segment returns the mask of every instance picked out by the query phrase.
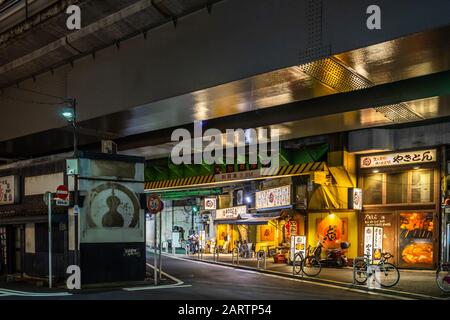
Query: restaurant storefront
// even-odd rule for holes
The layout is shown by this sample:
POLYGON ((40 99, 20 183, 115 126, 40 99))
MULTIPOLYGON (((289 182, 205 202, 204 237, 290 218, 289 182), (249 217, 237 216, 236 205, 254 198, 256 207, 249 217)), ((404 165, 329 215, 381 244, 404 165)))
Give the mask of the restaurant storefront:
MULTIPOLYGON (((220 250, 225 253, 229 252, 239 244, 247 244, 252 255, 261 250, 265 251, 271 255, 282 256, 281 261, 287 261, 289 257, 290 242, 291 236, 305 235, 305 215, 294 209, 292 198, 292 184, 254 192, 255 203, 255 208, 252 208, 253 213, 247 213, 247 205, 220 209, 216 209, 215 222, 217 226, 216 233, 217 244, 220 250)), ((280 179, 274 179, 271 184, 282 184, 292 180, 289 178, 284 178, 280 179)))
POLYGON ((356 177, 348 172, 344 167, 328 167, 329 173, 326 179, 322 179, 314 178, 315 186, 311 194, 308 209, 308 245, 313 248, 317 246, 320 241, 324 249, 322 252, 326 253, 327 250, 340 249, 341 242, 348 242, 351 246, 346 250, 346 255, 350 260, 355 258, 358 254, 358 213, 361 209, 361 193, 359 189, 355 188, 356 182, 356 177))
POLYGON ((295 201, 296 187, 292 178, 286 178, 284 179, 278 179, 271 181, 272 185, 280 185, 276 187, 271 187, 270 184, 262 184, 262 190, 255 193, 255 203, 256 215, 263 217, 268 217, 273 216, 277 217, 276 224, 269 224, 259 226, 257 242, 260 249, 270 252, 273 255, 277 255, 280 261, 288 261, 290 256, 291 236, 305 236, 305 228, 306 214, 300 210, 297 210, 295 201))
POLYGON ((281 243, 289 243, 291 230, 305 230, 306 200, 306 184, 303 184, 303 191, 300 198, 296 194, 292 199, 292 192, 289 193, 290 200, 281 206, 271 205, 256 209, 256 193, 262 190, 271 189, 293 184, 293 180, 302 177, 308 178, 311 173, 326 170, 326 162, 312 162, 308 163, 284 165, 274 172, 266 168, 202 176, 197 176, 157 181, 149 181, 145 183, 146 193, 160 193, 163 200, 177 199, 185 204, 178 205, 166 203, 165 211, 169 214, 162 214, 165 220, 162 240, 171 243, 174 233, 173 229, 183 223, 183 228, 185 232, 184 241, 187 237, 188 230, 192 229, 198 234, 202 229, 196 218, 208 218, 208 225, 206 229, 206 251, 211 253, 213 247, 217 245, 223 252, 229 252, 236 247, 237 243, 244 240, 252 244, 252 251, 277 247, 281 243), (247 212, 242 216, 224 219, 217 218, 222 210, 230 210, 243 205, 247 206, 247 212), (199 207, 199 211, 194 214, 192 210, 194 202, 199 207), (221 192, 209 193, 213 189, 221 192), (178 197, 171 197, 172 192, 178 197), (304 209, 299 211, 298 207, 304 209))
POLYGON ((437 261, 439 246, 439 214, 440 180, 437 151, 433 149, 401 152, 363 155, 359 158, 359 185, 363 193, 363 210, 360 215, 360 226, 359 255, 368 253, 375 262, 380 259, 382 252, 388 252, 394 255, 394 263, 402 268, 432 269, 437 261))
POLYGON ((221 253, 228 253, 232 250, 237 246, 237 242, 242 241, 249 241, 248 233, 241 236, 239 232, 238 223, 243 217, 247 216, 247 205, 243 205, 239 206, 219 209, 215 210, 215 217, 214 222, 216 225, 216 234, 215 245, 217 245, 221 253))

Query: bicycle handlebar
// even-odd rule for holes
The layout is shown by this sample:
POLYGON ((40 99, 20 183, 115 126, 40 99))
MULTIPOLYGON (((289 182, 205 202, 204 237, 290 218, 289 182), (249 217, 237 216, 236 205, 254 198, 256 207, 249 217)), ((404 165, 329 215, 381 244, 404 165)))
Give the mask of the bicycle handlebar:
POLYGON ((382 253, 382 257, 387 260, 388 260, 394 257, 393 256, 393 255, 388 252, 384 252, 386 253, 382 253))

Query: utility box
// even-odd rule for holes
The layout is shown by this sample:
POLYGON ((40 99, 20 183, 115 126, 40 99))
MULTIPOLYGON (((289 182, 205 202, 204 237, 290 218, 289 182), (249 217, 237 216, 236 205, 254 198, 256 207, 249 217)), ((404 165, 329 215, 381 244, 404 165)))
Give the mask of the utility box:
POLYGON ((79 160, 79 191, 87 195, 80 205, 79 219, 80 229, 80 260, 82 273, 82 284, 136 281, 141 281, 145 279, 146 270, 145 257, 145 214, 139 200, 140 196, 144 191, 144 158, 102 153, 100 154, 83 154, 79 160))

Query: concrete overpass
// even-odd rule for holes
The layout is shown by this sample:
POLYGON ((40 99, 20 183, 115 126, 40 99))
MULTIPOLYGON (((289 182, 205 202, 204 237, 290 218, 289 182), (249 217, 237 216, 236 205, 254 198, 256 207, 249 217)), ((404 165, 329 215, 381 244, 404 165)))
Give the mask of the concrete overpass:
POLYGON ((316 0, 238 0, 206 1, 200 0, 54 1, 44 8, 36 1, 34 11, 22 20, 23 5, 0 22, 0 85, 2 92, 0 99, 0 157, 7 159, 23 158, 69 150, 72 143, 70 130, 60 116, 61 97, 75 97, 79 103, 80 143, 84 148, 95 148, 101 138, 114 138, 121 150, 153 157, 164 156, 170 148, 170 131, 179 126, 190 127, 194 120, 208 120, 206 125, 211 127, 270 126, 282 129, 282 139, 393 124, 441 119, 450 115, 449 94, 450 45, 448 41, 450 33, 450 3, 438 0, 422 1, 376 1, 381 10, 382 30, 369 30, 366 26, 367 8, 374 1, 350 0, 345 2, 316 0), (72 32, 66 31, 64 7, 72 3, 81 5, 83 29, 72 32))

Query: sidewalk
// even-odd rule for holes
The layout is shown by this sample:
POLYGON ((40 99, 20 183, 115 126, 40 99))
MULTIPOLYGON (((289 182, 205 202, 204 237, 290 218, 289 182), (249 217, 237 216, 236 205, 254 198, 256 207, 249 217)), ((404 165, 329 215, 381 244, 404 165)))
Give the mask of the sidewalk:
MULTIPOLYGON (((400 280, 397 285, 391 288, 382 289, 393 292, 399 292, 407 294, 423 295, 423 298, 450 298, 450 296, 442 293, 438 287, 435 280, 435 271, 429 270, 400 270, 400 280)), ((346 267, 344 268, 322 268, 321 272, 317 277, 311 278, 304 276, 305 279, 313 281, 329 282, 348 286, 353 284, 353 277, 352 268, 346 267)), ((273 259, 268 259, 266 271, 279 273, 288 276, 292 276, 292 266, 285 264, 277 264, 273 263, 273 259)), ((239 258, 239 267, 257 269, 257 262, 256 258, 239 258)), ((232 254, 219 254, 218 263, 223 264, 232 265, 232 254)), ((212 254, 204 254, 200 259, 206 262, 215 263, 212 254)), ((195 260, 199 260, 198 254, 188 256, 184 254, 175 254, 178 257, 195 260)), ((260 261, 260 268, 263 268, 263 263, 260 261)), ((234 266, 237 266, 235 257, 234 266)))

